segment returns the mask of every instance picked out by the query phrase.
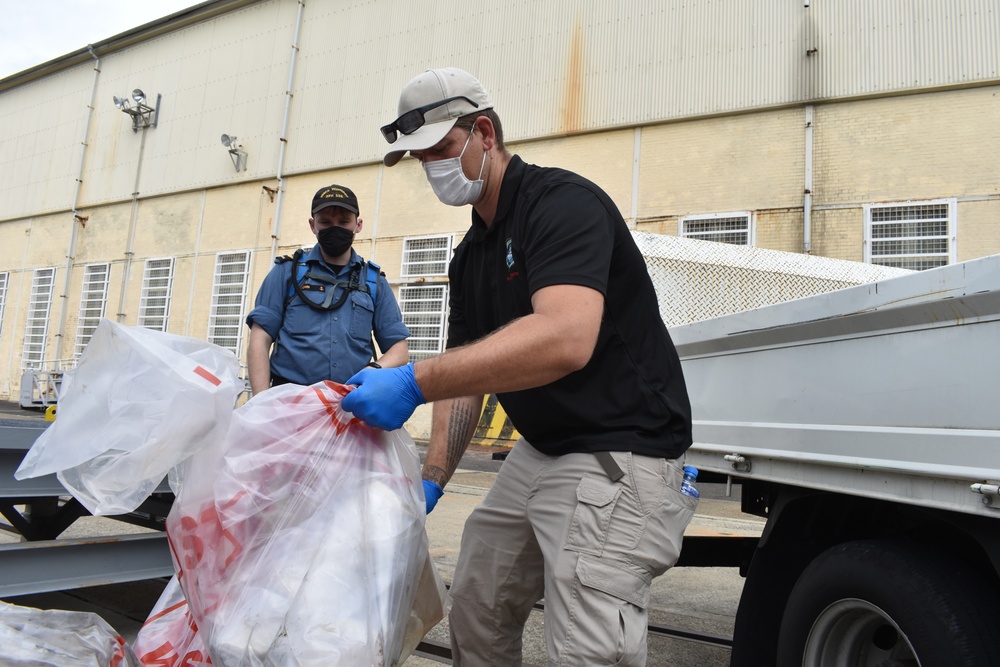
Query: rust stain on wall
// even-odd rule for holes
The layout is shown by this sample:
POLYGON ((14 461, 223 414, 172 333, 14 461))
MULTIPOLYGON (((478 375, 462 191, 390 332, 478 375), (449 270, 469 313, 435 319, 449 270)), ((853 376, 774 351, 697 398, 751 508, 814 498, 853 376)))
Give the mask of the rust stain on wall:
POLYGON ((583 125, 583 97, 584 93, 583 78, 583 28, 581 20, 578 18, 574 26, 570 47, 563 111, 563 126, 565 131, 570 132, 578 131, 583 125))

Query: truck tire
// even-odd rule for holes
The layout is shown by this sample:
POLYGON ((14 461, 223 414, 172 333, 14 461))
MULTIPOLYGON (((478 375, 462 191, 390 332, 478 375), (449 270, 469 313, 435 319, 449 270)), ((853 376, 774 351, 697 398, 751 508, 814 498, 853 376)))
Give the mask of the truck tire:
POLYGON ((964 667, 999 664, 998 613, 989 610, 995 597, 996 584, 974 574, 966 564, 921 545, 895 540, 874 540, 839 544, 818 555, 805 569, 792 590, 781 623, 777 651, 779 667, 887 666, 964 667))

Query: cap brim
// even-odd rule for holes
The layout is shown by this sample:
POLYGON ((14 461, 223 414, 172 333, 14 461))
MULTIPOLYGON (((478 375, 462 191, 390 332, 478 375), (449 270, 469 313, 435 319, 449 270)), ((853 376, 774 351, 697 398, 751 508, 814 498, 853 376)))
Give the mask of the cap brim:
POLYGON ((332 207, 340 207, 345 209, 357 215, 359 212, 356 208, 348 204, 340 202, 330 201, 332 202, 327 202, 313 209, 312 213, 313 215, 318 212, 327 208, 332 207))
POLYGON ((451 118, 438 122, 424 125, 414 132, 408 135, 400 134, 396 142, 391 144, 392 150, 386 153, 383 159, 384 166, 391 167, 398 163, 404 156, 406 152, 413 150, 424 150, 430 148, 440 142, 456 124, 458 118, 451 118))

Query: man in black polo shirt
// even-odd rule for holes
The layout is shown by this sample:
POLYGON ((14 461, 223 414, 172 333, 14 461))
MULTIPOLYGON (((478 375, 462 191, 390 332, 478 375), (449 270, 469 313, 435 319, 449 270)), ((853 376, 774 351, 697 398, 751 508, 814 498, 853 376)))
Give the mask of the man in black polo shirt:
POLYGON ((359 386, 344 399, 343 407, 378 428, 398 429, 421 403, 434 401, 432 434, 423 471, 428 513, 456 468, 476 426, 485 393, 495 393, 522 437, 510 452, 491 491, 467 520, 452 589, 453 607, 449 617, 455 665, 520 665, 522 628, 535 601, 546 597, 546 643, 550 665, 646 664, 646 611, 650 581, 675 563, 697 500, 681 493, 682 457, 691 442, 690 408, 678 357, 658 310, 656 296, 642 258, 617 207, 598 186, 571 172, 528 165, 505 149, 501 125, 489 95, 478 80, 460 69, 429 70, 409 81, 401 94, 397 120, 381 129, 392 148, 383 161, 393 167, 407 151, 421 162, 434 192, 446 205, 472 205, 472 226, 456 250, 449 271, 451 290, 447 353, 396 369, 362 370, 347 382, 359 386))

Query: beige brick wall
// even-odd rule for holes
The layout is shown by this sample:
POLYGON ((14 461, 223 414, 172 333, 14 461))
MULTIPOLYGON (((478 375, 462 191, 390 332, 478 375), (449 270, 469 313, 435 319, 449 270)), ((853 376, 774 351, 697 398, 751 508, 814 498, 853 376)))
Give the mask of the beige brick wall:
POLYGON ((629 129, 515 144, 509 149, 529 163, 547 167, 556 167, 573 171, 592 181, 602 188, 617 205, 623 217, 630 218, 632 205, 632 187, 635 135, 635 130, 629 129))
POLYGON ((800 108, 688 121, 643 128, 642 150, 640 169, 638 218, 645 219, 673 215, 677 216, 801 206, 804 175, 804 113, 800 108))
POLYGON ((822 210, 814 211, 812 218, 812 235, 813 255, 856 261, 863 261, 863 209, 853 208, 822 210))
POLYGON ((839 103, 817 106, 815 111, 814 184, 815 205, 932 199, 943 197, 981 195, 1000 191, 997 163, 1000 147, 1000 97, 996 86, 989 87, 839 103))
MULTIPOLYGON (((957 257, 959 261, 1000 253, 1000 198, 991 200, 958 202, 958 224, 957 257)), ((998 171, 994 166, 994 175, 998 171)))
MULTIPOLYGON (((380 238, 397 238, 448 233, 463 233, 468 228, 470 214, 467 207, 453 207, 442 204, 437 200, 427 181, 420 163, 407 156, 393 168, 382 168, 382 185, 378 234, 380 238)), ((382 262, 388 260, 380 253, 382 262)))
POLYGON ((801 207, 785 209, 769 209, 761 210, 756 213, 755 246, 765 248, 790 252, 804 252, 803 211, 801 207))

